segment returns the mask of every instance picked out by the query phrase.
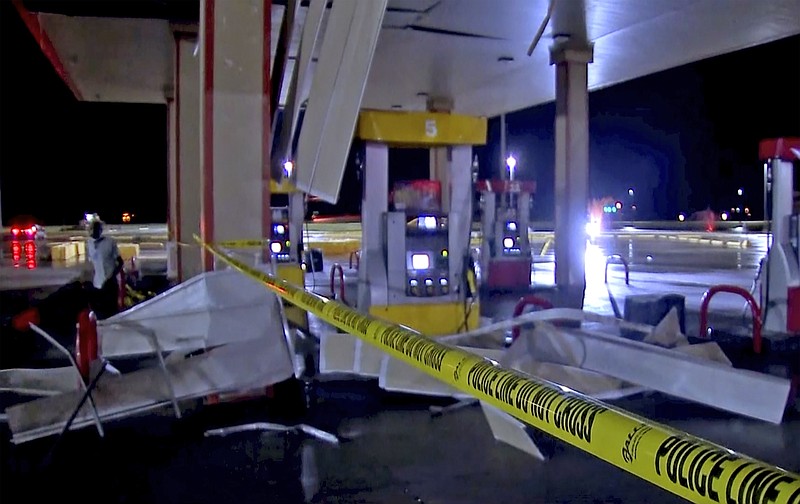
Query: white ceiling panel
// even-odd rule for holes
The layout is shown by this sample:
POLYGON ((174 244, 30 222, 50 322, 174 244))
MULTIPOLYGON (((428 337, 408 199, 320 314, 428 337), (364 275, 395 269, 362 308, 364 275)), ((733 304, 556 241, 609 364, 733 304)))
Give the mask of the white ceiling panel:
POLYGON ((477 0, 443 0, 418 22, 421 26, 446 29, 458 32, 469 33, 502 39, 523 41, 529 44, 547 11, 549 0, 501 0, 497 1, 477 0))
MULTIPOLYGON (((383 29, 364 98, 364 107, 386 109, 399 104, 405 109, 422 109, 426 100, 417 93, 441 94, 452 97, 458 112, 491 116, 554 100, 554 70, 549 64, 549 28, 531 57, 525 55, 528 45, 546 12, 546 0, 442 0, 416 23, 429 31, 383 29), (452 31, 498 38, 492 39, 456 35, 452 31), (498 62, 500 56, 513 56, 514 62, 498 62), (431 27, 446 33, 430 33, 431 27)), ((587 0, 587 30, 595 45, 595 58, 589 69, 590 89, 596 89, 713 56, 764 43, 800 33, 800 0, 587 0)))
MULTIPOLYGON (((491 116, 550 101, 554 96, 554 70, 549 64, 550 26, 531 57, 525 53, 546 12, 549 0, 390 0, 364 96, 363 107, 386 109, 398 104, 404 109, 424 109, 425 97, 417 93, 452 97, 458 112, 491 116), (513 57, 513 61, 497 61, 502 57, 513 57)), ((586 0, 587 33, 595 45, 595 56, 589 70, 590 89, 597 89, 673 67, 800 33, 800 0, 586 0)), ((41 19, 69 73, 87 100, 153 102, 163 102, 163 90, 172 84, 172 39, 165 21, 145 19, 84 18, 42 14, 41 19)), ((272 11, 273 35, 279 33, 284 7, 275 5, 272 11)), ((296 57, 301 30, 296 30, 288 53, 296 57)), ((299 20, 302 25, 307 8, 300 8, 299 20)), ((272 36, 273 53, 278 37, 272 36)))
POLYGON ((73 17, 54 14, 39 14, 41 25, 52 41, 64 66, 86 101, 96 101, 162 103, 166 102, 165 91, 172 86, 174 40, 168 21, 152 19, 131 19, 88 17, 73 17))

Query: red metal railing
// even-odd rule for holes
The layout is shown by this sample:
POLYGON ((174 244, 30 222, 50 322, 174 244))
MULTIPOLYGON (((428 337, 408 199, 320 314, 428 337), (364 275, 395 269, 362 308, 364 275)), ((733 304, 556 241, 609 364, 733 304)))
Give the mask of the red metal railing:
POLYGON ((605 274, 604 276, 606 285, 608 282, 608 268, 612 261, 615 261, 614 264, 620 263, 624 265, 625 273, 625 281, 626 285, 629 285, 629 264, 625 258, 618 254, 614 254, 607 257, 605 268, 605 274))
MULTIPOLYGON (((545 309, 550 309, 554 307, 550 301, 534 295, 526 295, 521 297, 515 306, 513 313, 514 318, 518 317, 522 314, 525 307, 529 306, 533 306, 545 309)), ((512 332, 512 342, 518 338, 520 333, 520 326, 518 325, 513 327, 512 332)))
POLYGON ((336 271, 338 271, 339 283, 339 300, 343 303, 347 305, 347 302, 345 298, 345 293, 344 272, 343 268, 340 264, 336 263, 331 266, 330 272, 330 290, 332 298, 336 298, 334 276, 336 271))
POLYGON ((761 352, 762 344, 762 329, 761 310, 752 295, 745 289, 738 286, 730 285, 717 285, 712 287, 704 293, 701 301, 700 314, 700 323, 699 338, 708 338, 707 330, 708 320, 708 310, 709 304, 713 296, 721 292, 736 294, 744 298, 750 307, 753 321, 753 351, 757 354, 761 352))
POLYGON ((88 309, 85 309, 78 314, 76 341, 75 349, 76 357, 76 362, 81 375, 85 382, 88 383, 91 363, 99 357, 99 346, 96 319, 95 314, 88 309))
POLYGON ((126 274, 124 268, 119 271, 118 277, 118 299, 117 299, 119 311, 124 311, 125 309, 126 286, 127 284, 126 274))

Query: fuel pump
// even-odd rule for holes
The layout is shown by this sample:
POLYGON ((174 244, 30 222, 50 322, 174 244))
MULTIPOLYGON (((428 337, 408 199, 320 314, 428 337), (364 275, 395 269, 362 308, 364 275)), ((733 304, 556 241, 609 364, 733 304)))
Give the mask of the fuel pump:
POLYGON ((485 274, 480 287, 491 290, 504 290, 527 289, 530 285, 532 255, 528 232, 531 195, 535 193, 536 185, 535 181, 501 180, 485 180, 477 182, 476 188, 481 194, 481 226, 483 238, 481 248, 481 260, 485 274))
MULTIPOLYGON (((269 250, 276 265, 276 273, 278 277, 300 286, 305 285, 305 275, 302 267, 303 251, 302 228, 305 214, 303 193, 296 189, 287 176, 280 184, 271 179, 271 207, 272 225, 269 238, 269 250)), ((302 329, 308 329, 308 318, 306 312, 292 305, 286 304, 285 309, 288 320, 302 329)))
POLYGON ((293 261, 290 236, 291 223, 290 222, 290 210, 288 206, 286 207, 271 207, 272 220, 271 218, 272 226, 269 247, 271 253, 278 263, 289 263, 293 261))
POLYGON ((794 203, 794 178, 793 161, 800 159, 800 138, 780 138, 761 141, 759 148, 760 159, 764 162, 765 218, 770 224, 771 240, 760 277, 760 297, 765 329, 778 332, 800 333, 800 219, 794 203))
POLYGON ((428 335, 444 335, 472 329, 479 326, 478 300, 468 287, 469 249, 472 210, 472 145, 483 145, 486 140, 486 119, 445 113, 364 111, 360 114, 357 135, 365 141, 364 186, 362 206, 362 241, 357 308, 379 318, 410 327, 428 335), (407 181, 393 185, 391 203, 389 197, 388 152, 388 148, 419 147, 431 149, 430 179, 407 181))

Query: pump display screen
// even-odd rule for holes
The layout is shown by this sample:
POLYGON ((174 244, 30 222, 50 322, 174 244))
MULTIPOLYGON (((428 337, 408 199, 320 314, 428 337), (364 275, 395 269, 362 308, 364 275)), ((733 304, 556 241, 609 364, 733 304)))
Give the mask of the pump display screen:
POLYGON ((411 254, 411 269, 418 270, 426 270, 430 268, 430 256, 427 254, 411 254))
POLYGON ((270 246, 270 250, 278 262, 288 262, 291 260, 290 251, 290 243, 288 233, 288 225, 285 223, 273 223, 272 228, 272 233, 270 246))
POLYGON ((417 297, 439 296, 448 294, 450 290, 449 281, 449 253, 445 247, 438 251, 427 250, 421 251, 419 249, 406 252, 406 295, 417 297))

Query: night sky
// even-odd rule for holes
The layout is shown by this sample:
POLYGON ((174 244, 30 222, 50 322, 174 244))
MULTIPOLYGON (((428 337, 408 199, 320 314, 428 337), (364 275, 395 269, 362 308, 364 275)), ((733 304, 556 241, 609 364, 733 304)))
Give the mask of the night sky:
MULTIPOLYGON (((638 206, 637 218, 675 219, 678 212, 748 206, 761 217, 761 171, 757 156, 759 139, 777 136, 800 136, 800 36, 670 70, 590 94, 590 188, 592 197, 610 196, 638 206), (735 194, 740 186, 746 190, 743 199, 735 194), (629 186, 636 190, 633 199, 627 196, 629 186)), ((42 53, 8 1, 0 2, 0 179, 3 223, 17 214, 32 214, 47 224, 77 223, 85 211, 97 211, 107 222, 118 222, 125 211, 135 213, 137 222, 165 222, 167 214, 167 157, 166 106, 160 105, 77 103, 42 53)), ((553 218, 554 104, 548 104, 507 115, 508 149, 519 158, 518 175, 539 181, 535 201, 536 220, 553 218)), ((499 169, 499 118, 489 122, 489 145, 478 150, 482 177, 499 169)), ((356 155, 352 155, 338 209, 344 213, 356 212, 361 190, 355 168, 356 155)), ((408 159, 421 171, 426 165, 420 156, 411 152, 390 157, 393 172, 408 159)))

